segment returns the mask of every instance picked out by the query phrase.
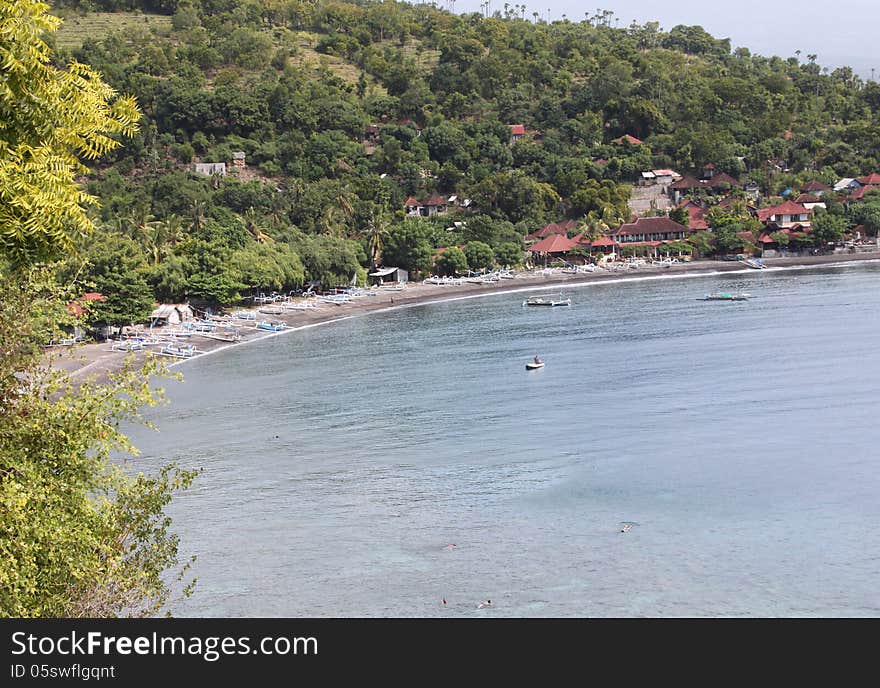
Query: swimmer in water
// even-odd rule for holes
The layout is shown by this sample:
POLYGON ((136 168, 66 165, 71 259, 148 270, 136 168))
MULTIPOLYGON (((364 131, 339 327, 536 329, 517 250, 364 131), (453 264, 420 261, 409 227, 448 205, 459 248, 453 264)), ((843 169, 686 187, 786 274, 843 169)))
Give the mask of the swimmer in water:
POLYGON ((487 599, 486 601, 480 603, 477 608, 480 609, 487 606, 491 606, 492 604, 491 600, 487 599))
POLYGON ((625 524, 621 530, 620 532, 623 533, 625 533, 629 531, 632 527, 632 525, 630 524, 625 524))
POLYGON ((444 548, 449 550, 456 549, 457 547, 457 545, 453 544, 449 544, 444 548))
POLYGON ((441 602, 442 606, 447 606, 447 602, 445 598, 443 598, 441 602))

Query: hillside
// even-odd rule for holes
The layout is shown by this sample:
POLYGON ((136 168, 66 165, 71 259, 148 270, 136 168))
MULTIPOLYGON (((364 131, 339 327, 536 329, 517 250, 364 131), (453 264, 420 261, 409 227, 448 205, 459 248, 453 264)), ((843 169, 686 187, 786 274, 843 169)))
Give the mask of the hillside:
POLYGON ((303 279, 334 283, 382 258, 424 273, 433 270, 435 250, 446 245, 485 244, 498 260, 521 260, 524 237, 548 223, 570 218, 578 228, 595 234, 629 220, 631 209, 658 214, 670 205, 648 189, 629 199, 644 170, 671 169, 684 177, 699 176, 709 163, 738 184, 754 183, 763 197, 773 197, 813 180, 830 183, 880 170, 880 85, 863 81, 846 69, 825 73, 814 60, 767 58, 737 49, 692 25, 661 31, 654 22, 617 29, 601 18, 547 23, 534 14, 454 15, 430 5, 387 1, 163 0, 137 3, 141 12, 106 13, 132 4, 100 0, 101 13, 82 12, 83 2, 55 3, 67 19, 55 41, 62 54, 94 65, 118 91, 136 95, 144 116, 136 141, 94 165, 88 188, 103 201, 99 221, 107 232, 134 240, 150 258, 149 280, 157 298, 229 301, 250 288, 283 288, 303 279), (443 199, 442 215, 413 219, 403 209, 408 198, 431 215, 430 198, 443 199), (228 174, 213 178, 193 173, 193 162, 225 163, 228 174), (151 223, 181 225, 168 240, 151 223), (245 173, 233 166, 233 153, 244 153, 245 173))

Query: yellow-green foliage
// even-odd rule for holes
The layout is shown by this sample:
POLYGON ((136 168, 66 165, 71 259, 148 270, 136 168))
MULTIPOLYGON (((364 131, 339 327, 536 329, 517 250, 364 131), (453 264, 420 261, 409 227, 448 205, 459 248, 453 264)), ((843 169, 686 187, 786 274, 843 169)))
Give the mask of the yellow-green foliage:
POLYGON ((70 247, 76 238, 88 232, 93 226, 84 208, 95 200, 81 191, 75 181, 75 175, 86 170, 80 159, 95 159, 120 145, 119 136, 132 136, 140 116, 134 98, 120 96, 87 66, 75 62, 63 69, 51 64, 49 50, 41 36, 58 28, 59 19, 46 14, 47 5, 31 0, 0 0, 0 167, 0 247, 15 264, 49 257, 70 247))

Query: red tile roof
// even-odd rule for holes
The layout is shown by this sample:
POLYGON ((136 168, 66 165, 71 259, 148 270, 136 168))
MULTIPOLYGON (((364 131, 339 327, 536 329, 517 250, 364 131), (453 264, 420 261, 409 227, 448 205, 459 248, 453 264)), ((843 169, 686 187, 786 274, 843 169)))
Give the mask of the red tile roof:
POLYGON ((545 238, 525 250, 533 252, 548 253, 566 252, 576 247, 578 243, 563 235, 558 234, 554 234, 545 238))
POLYGON ((446 198, 436 194, 432 194, 421 202, 420 205, 427 207, 446 205, 448 200, 446 198))
POLYGON ((769 220, 771 216, 802 214, 811 215, 814 211, 789 200, 779 205, 758 210, 758 219, 763 222, 769 220))
POLYGON ((512 135, 522 135, 526 134, 524 125, 520 124, 512 124, 510 126, 512 135))
POLYGON ((705 219, 704 212, 705 212, 700 206, 690 206, 687 208, 689 215, 688 228, 694 230, 704 230, 708 229, 708 225, 705 219))
POLYGON ((696 179, 690 176, 684 176, 683 178, 672 184, 670 188, 678 190, 684 190, 694 188, 699 188, 704 185, 696 179))
POLYGON ((880 188, 876 185, 867 185, 858 188, 851 192, 847 199, 852 200, 858 200, 862 199, 867 192, 880 188))
POLYGON ((415 207, 419 206, 419 201, 412 196, 409 196, 404 202, 404 207, 415 207))
POLYGON ((611 238, 604 236, 590 242, 591 246, 596 247, 614 246, 615 242, 611 238))
POLYGON ((823 183, 816 180, 813 180, 804 185, 801 190, 805 192, 825 191, 830 189, 831 187, 823 183))
POLYGON ((671 232, 688 232, 689 229, 667 217, 640 217, 633 223, 624 224, 612 233, 618 235, 671 232))
POLYGON ((866 176, 855 179, 861 184, 864 185, 880 185, 880 174, 876 173, 873 173, 866 176))
POLYGON ((741 186, 740 182, 731 176, 723 172, 719 172, 706 182, 709 186, 714 188, 722 185, 720 184, 725 184, 738 187, 741 186))
POLYGON ((634 145, 640 145, 645 143, 641 140, 628 134, 626 134, 612 141, 615 143, 621 144, 624 140, 634 145))
POLYGON ((793 201, 797 204, 812 203, 822 203, 822 200, 818 197, 807 194, 801 194, 793 201))

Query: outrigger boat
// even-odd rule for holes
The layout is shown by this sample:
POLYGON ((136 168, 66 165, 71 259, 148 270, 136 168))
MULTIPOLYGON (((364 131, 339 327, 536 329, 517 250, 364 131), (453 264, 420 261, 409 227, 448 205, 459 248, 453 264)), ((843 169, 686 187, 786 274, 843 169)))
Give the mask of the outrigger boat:
POLYGON ((561 297, 558 299, 548 299, 538 296, 532 296, 523 301, 523 306, 571 306, 571 298, 562 299, 561 297))
POLYGON ((706 293, 700 300, 725 301, 744 301, 751 297, 751 295, 743 292, 736 293, 725 292, 706 293))

